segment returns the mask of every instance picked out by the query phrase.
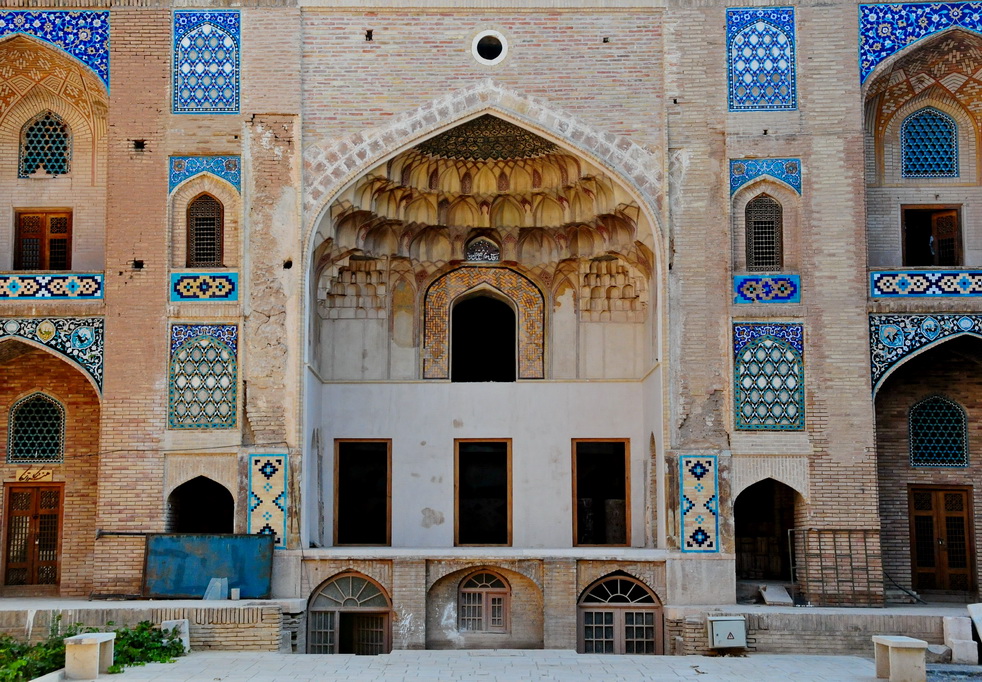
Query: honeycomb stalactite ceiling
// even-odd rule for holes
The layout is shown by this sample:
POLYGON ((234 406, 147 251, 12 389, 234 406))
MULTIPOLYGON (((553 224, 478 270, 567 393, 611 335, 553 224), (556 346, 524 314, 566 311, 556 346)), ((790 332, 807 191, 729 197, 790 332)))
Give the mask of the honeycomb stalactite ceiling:
POLYGON ((602 168, 525 129, 491 115, 484 115, 430 138, 366 173, 340 196, 331 207, 336 248, 360 248, 369 256, 403 255, 421 260, 448 261, 456 251, 451 245, 468 240, 468 230, 499 230, 499 237, 513 240, 517 247, 510 257, 547 263, 563 257, 594 257, 611 250, 629 250, 639 238, 638 222, 644 220, 635 199, 602 168))

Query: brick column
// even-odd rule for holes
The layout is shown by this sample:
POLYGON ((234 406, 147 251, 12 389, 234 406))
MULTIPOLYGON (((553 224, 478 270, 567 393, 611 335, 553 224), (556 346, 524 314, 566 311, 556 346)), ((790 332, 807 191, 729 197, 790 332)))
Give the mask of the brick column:
POLYGON ((392 596, 394 611, 392 630, 392 649, 425 649, 426 628, 425 624, 426 612, 426 562, 422 560, 415 561, 407 560, 394 561, 392 579, 392 596))
POLYGON ((576 649, 576 602, 577 598, 576 579, 576 561, 572 559, 545 560, 543 570, 544 641, 544 649, 576 649))

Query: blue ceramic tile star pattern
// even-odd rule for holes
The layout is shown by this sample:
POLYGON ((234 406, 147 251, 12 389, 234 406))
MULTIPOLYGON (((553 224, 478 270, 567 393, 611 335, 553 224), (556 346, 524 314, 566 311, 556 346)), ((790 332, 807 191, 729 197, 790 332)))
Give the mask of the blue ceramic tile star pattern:
POLYGON ((756 7, 751 8, 731 8, 726 10, 728 94, 729 110, 736 111, 796 110, 795 35, 794 7, 756 7))

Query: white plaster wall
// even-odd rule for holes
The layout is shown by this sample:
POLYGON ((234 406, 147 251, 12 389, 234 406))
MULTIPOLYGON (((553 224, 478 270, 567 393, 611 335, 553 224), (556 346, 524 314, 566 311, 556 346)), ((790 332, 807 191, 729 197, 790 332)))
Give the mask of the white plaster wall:
POLYGON ((512 438, 512 487, 513 547, 520 548, 567 548, 572 546, 572 503, 571 438, 629 438, 631 450, 631 537, 633 546, 652 546, 646 543, 645 507, 649 494, 646 479, 650 426, 645 425, 642 382, 565 382, 543 381, 539 382, 459 384, 439 382, 323 384, 320 389, 322 406, 318 421, 307 424, 322 433, 322 485, 324 528, 333 528, 333 482, 327 472, 333 472, 333 439, 338 438, 392 438, 392 547, 452 547, 454 503, 454 438, 512 438))

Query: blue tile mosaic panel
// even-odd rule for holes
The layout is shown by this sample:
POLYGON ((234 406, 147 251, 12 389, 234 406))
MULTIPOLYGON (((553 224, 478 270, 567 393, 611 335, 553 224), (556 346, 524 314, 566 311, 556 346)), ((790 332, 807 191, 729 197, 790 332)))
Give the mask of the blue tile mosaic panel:
POLYGON ((726 10, 727 26, 727 53, 728 99, 730 111, 796 110, 795 35, 794 7, 761 7, 757 8, 731 8, 726 10))
POLYGON ((274 548, 281 549, 286 548, 286 528, 288 487, 288 456, 279 455, 250 455, 247 533, 274 536, 274 548))
POLYGON ((0 300, 10 299, 25 300, 103 300, 104 290, 103 285, 104 277, 102 273, 74 273, 70 274, 0 274, 0 300))
POLYGON ((175 10, 173 29, 173 85, 172 104, 174 113, 238 113, 240 93, 240 14, 238 10, 175 10))
POLYGON ((237 364, 236 355, 237 327, 233 325, 172 325, 169 402, 169 427, 177 429, 218 429, 235 427, 237 416, 237 364))
POLYGON ((794 323, 734 323, 734 389, 735 426, 737 430, 803 430, 805 425, 803 362, 803 325, 794 323))
POLYGON ((956 403, 942 396, 936 395, 927 398, 912 406, 909 412, 909 442, 911 466, 925 466, 954 468, 968 466, 968 441, 966 412, 956 403))
POLYGON ((870 297, 920 297, 961 296, 965 297, 982 296, 982 271, 924 271, 907 270, 903 271, 879 271, 870 273, 870 297))
POLYGON ((226 155, 224 156, 172 156, 169 160, 169 192, 173 192, 176 187, 185 181, 199 174, 208 173, 228 182, 241 192, 241 164, 239 155, 226 155))
POLYGON ((978 33, 982 33, 982 2, 950 2, 946 3, 891 3, 859 5, 859 58, 860 82, 864 81, 880 63, 912 43, 951 27, 956 26, 978 33))
POLYGON ((762 176, 768 176, 776 179, 790 186, 800 195, 801 191, 801 163, 799 159, 793 158, 773 158, 771 159, 738 159, 730 160, 730 190, 731 196, 744 185, 762 176))
POLYGON ((745 275, 735 275, 733 279, 734 295, 734 303, 740 304, 761 303, 800 303, 800 277, 796 275, 765 276, 745 275))
POLYGON ((30 11, 10 10, 0 12, 0 37, 16 33, 32 36, 58 48, 90 68, 108 89, 110 82, 109 62, 110 12, 101 10, 70 11, 56 10, 30 11))
POLYGON ((872 386, 874 394, 889 373, 909 355, 937 342, 956 335, 967 334, 982 337, 982 314, 870 314, 869 319, 869 337, 872 386))
POLYGON ((682 552, 716 553, 720 551, 719 525, 718 512, 719 508, 717 458, 714 454, 703 456, 679 456, 680 467, 681 547, 682 552))
POLYGON ((197 273, 179 272, 171 274, 170 295, 170 302, 191 301, 238 301, 238 273, 197 273))
POLYGON ((902 167, 902 178, 926 178, 955 177, 959 176, 958 157, 957 126, 954 120, 946 114, 932 107, 926 107, 913 113, 904 120, 901 127, 902 167))
POLYGON ((45 318, 0 318, 0 343, 8 338, 20 338, 42 345, 76 364, 91 377, 100 392, 102 388, 104 367, 104 318, 69 318, 47 317, 45 318))

